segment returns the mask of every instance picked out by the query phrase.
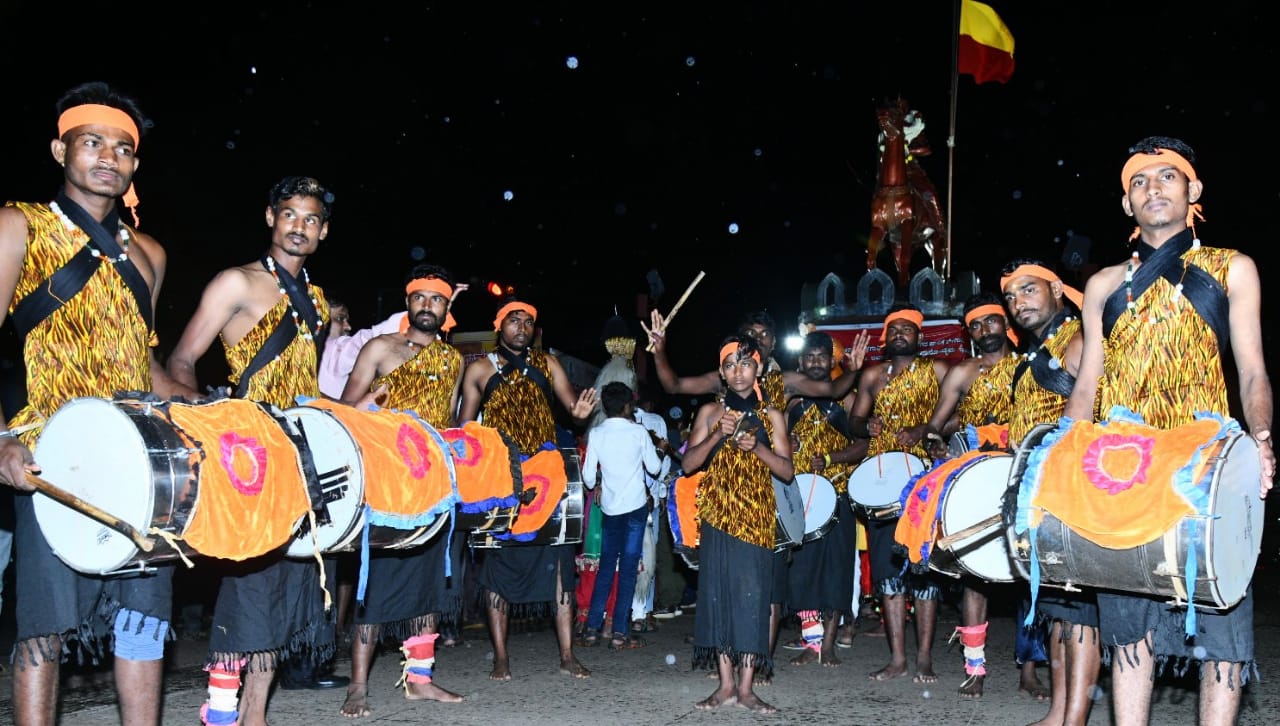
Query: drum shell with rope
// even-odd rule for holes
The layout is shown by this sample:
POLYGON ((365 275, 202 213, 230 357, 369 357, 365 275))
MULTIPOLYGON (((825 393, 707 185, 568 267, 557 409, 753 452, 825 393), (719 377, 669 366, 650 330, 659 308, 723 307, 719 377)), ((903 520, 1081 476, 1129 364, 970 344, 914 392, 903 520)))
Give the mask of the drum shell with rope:
POLYGON ((904 451, 889 451, 867 457, 849 475, 848 494, 855 511, 864 515, 867 519, 880 521, 896 519, 901 511, 900 498, 903 490, 913 477, 929 468, 928 462, 912 453, 904 451))
MULTIPOLYGON (((585 527, 584 518, 586 514, 580 452, 575 448, 563 447, 558 450, 564 462, 564 470, 567 481, 565 491, 546 520, 533 534, 532 539, 520 540, 489 531, 473 531, 469 537, 469 542, 472 548, 498 548, 531 545, 574 545, 582 543, 585 527)), ((521 513, 518 509, 511 527, 516 527, 521 513)), ((522 503, 521 508, 529 515, 530 503, 522 503)))
MULTIPOLYGON (((1195 485, 1208 496, 1210 515, 1185 515, 1160 537, 1135 548, 1116 549, 1100 546, 1066 526, 1050 512, 1046 512, 1035 531, 1040 585, 1068 589, 1085 586, 1181 600, 1216 609, 1229 609, 1243 599, 1251 582, 1260 548, 1264 517, 1264 503, 1258 494, 1261 475, 1257 447, 1251 436, 1238 432, 1213 443, 1205 457, 1207 464, 1195 485), (1199 565, 1193 593, 1184 589, 1179 563, 1186 562, 1192 548, 1199 565), (1203 533, 1197 539, 1195 529, 1203 533)), ((1023 483, 1031 454, 1057 426, 1044 423, 1031 430, 1017 451, 1010 476, 1010 497, 1016 502, 1016 491, 1023 483)), ((1031 530, 1019 534, 1011 524, 1017 506, 1006 503, 1007 535, 1014 565, 1021 577, 1031 580, 1031 530)))
MULTIPOLYGON (((377 449, 361 446, 356 433, 329 409, 304 405, 286 409, 285 415, 295 421, 308 443, 324 495, 322 503, 328 516, 316 524, 314 541, 309 521, 302 522, 287 548, 286 555, 292 558, 309 559, 318 551, 324 554, 357 550, 363 540, 362 534, 365 529, 365 493, 368 486, 400 486, 406 483, 385 478, 375 482, 366 480, 366 457, 372 456, 377 449)), ((368 526, 368 545, 377 549, 406 549, 425 544, 445 526, 451 513, 442 513, 427 525, 403 528, 379 525, 368 526)), ((345 415, 357 415, 353 409, 345 415)))
POLYGON ((800 473, 795 476, 795 484, 804 502, 805 531, 802 538, 803 544, 819 539, 828 533, 838 522, 837 504, 838 496, 832 481, 816 473, 800 473))
MULTIPOLYGON (((938 514, 938 536, 940 540, 1002 514, 1014 457, 1004 452, 988 452, 968 461, 955 475, 940 504, 938 514)), ((935 571, 957 578, 967 574, 987 582, 1010 583, 1019 579, 1010 555, 1004 517, 1000 517, 988 526, 945 547, 933 546, 928 566, 935 571)))
POLYGON ((34 495, 33 506, 42 533, 56 556, 73 569, 86 574, 108 574, 144 568, 148 564, 197 555, 242 559, 267 553, 284 543, 283 539, 242 552, 201 550, 183 538, 197 531, 221 533, 247 546, 275 533, 293 532, 305 517, 307 497, 304 472, 292 439, 282 412, 271 406, 233 398, 198 404, 82 397, 68 401, 46 420, 33 452, 45 478, 56 486, 116 516, 144 535, 157 531, 171 535, 147 553, 126 536, 40 492, 34 495), (264 502, 279 493, 298 499, 301 506, 278 509, 293 512, 288 522, 260 522, 254 531, 237 537, 236 530, 244 525, 231 513, 221 512, 209 503, 213 492, 200 492, 211 480, 205 470, 237 455, 218 450, 218 441, 201 441, 175 423, 171 412, 176 406, 185 417, 202 419, 215 427, 232 418, 257 424, 256 433, 241 440, 255 449, 260 459, 262 489, 245 498, 264 502))

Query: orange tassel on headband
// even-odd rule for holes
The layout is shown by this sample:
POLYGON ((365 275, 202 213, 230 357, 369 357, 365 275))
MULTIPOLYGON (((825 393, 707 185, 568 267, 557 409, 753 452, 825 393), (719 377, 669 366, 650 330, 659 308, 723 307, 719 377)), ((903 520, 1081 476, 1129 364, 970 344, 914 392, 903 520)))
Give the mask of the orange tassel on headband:
POLYGON ((883 324, 881 341, 883 345, 887 338, 887 333, 889 325, 893 322, 899 320, 904 320, 913 323, 918 330, 923 328, 923 316, 921 312, 913 310, 901 310, 890 313, 885 319, 883 324))
MULTIPOLYGON (((69 108, 60 115, 58 122, 58 134, 60 138, 76 127, 88 125, 102 125, 119 129, 130 135, 133 141, 135 155, 140 144, 140 136, 139 131, 131 116, 120 109, 100 104, 83 104, 69 108)), ((123 197, 124 204, 129 208, 136 227, 140 227, 140 219, 137 210, 139 200, 134 186, 131 182, 123 197)))
POLYGON ((999 315, 1003 317, 1005 322, 1007 335, 1015 347, 1019 343, 1019 338, 1010 324, 1008 316, 1005 310, 1002 306, 994 304, 985 304, 976 307, 967 314, 964 319, 964 323, 966 328, 976 319, 992 315, 999 315))
MULTIPOLYGON (((1132 179, 1139 171, 1157 164, 1165 163, 1179 169, 1187 176, 1189 181, 1197 181, 1198 177, 1193 165, 1184 157, 1175 151, 1158 147, 1154 153, 1137 152, 1128 159, 1122 169, 1121 180, 1123 192, 1128 193, 1132 179)), ((1186 223, 1195 235, 1194 223, 1197 218, 1203 221, 1202 206, 1198 203, 1189 204, 1186 223)), ((1140 227, 1136 227, 1128 239, 1132 240, 1138 238, 1141 232, 1140 227)))

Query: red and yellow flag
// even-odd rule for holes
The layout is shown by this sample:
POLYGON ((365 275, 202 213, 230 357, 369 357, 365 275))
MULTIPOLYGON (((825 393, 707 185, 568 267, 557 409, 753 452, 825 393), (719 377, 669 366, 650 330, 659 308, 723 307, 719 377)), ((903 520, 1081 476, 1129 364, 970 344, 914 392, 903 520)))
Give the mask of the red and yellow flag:
POLYGON ((1002 19, 990 6, 975 0, 962 0, 959 31, 958 73, 971 75, 978 84, 993 81, 1003 83, 1009 82, 1014 70, 1014 38, 1002 19))

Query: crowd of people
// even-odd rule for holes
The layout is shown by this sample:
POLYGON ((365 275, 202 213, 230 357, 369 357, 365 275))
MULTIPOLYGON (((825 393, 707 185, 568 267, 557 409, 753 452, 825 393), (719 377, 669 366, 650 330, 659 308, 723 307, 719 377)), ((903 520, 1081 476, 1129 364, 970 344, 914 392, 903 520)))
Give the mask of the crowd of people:
MULTIPOLYGON (((144 574, 89 575, 68 566, 50 549, 32 505, 40 424, 73 397, 142 396, 189 405, 241 398, 278 413, 308 401, 366 411, 408 411, 432 432, 478 425, 496 432, 511 457, 494 471, 507 476, 545 455, 580 457, 585 495, 600 511, 598 530, 578 539, 539 538, 467 556, 466 536, 436 536, 408 549, 372 550, 351 587, 337 554, 298 559, 276 549, 229 565, 217 586, 207 660, 208 698, 199 716, 208 724, 264 725, 273 681, 347 690, 334 710, 348 717, 369 716, 369 669, 382 640, 399 642, 405 699, 457 702, 463 697, 437 683, 436 644, 461 621, 474 592, 494 648, 491 680, 514 679, 507 643, 513 616, 553 621, 561 674, 590 678, 574 647, 643 648, 643 629, 691 604, 673 565, 671 534, 662 524, 673 471, 696 485, 697 591, 692 640, 693 661, 717 679, 698 709, 738 706, 763 715, 776 711, 756 690, 771 682, 781 623, 790 618, 801 627, 792 666, 840 666, 841 632, 862 616, 865 599, 877 602, 889 661, 868 677, 932 682, 940 577, 914 554, 932 543, 921 476, 902 477, 897 507, 858 501, 849 485, 857 469, 908 454, 938 468, 957 455, 946 443, 958 433, 986 451, 1016 452, 1033 436, 1106 420, 1121 406, 1158 430, 1172 430, 1208 413, 1236 423, 1258 448, 1259 497, 1266 497, 1274 475, 1271 390, 1263 355, 1258 268, 1242 252, 1202 245, 1195 231, 1203 189, 1191 147, 1172 137, 1143 138, 1123 164, 1121 204, 1137 224, 1133 257, 1093 275, 1081 296, 1040 259, 1011 259, 995 289, 966 300, 963 315, 974 356, 957 363, 921 354, 925 314, 909 302, 893 306, 882 320, 879 362, 864 366, 871 337, 862 333, 846 348, 819 330, 807 335, 793 370, 774 357, 778 331, 767 312, 750 313, 717 345, 714 370, 681 377, 668 361, 667 321, 654 310, 646 328, 657 379, 665 393, 711 397, 695 411, 686 436, 670 436, 646 415, 627 349, 617 377, 577 390, 556 356, 534 345, 538 310, 526 300, 506 299, 493 320, 493 351, 468 361, 448 339, 454 300, 464 287, 441 265, 418 264, 404 277, 405 310, 371 330, 350 334, 349 310, 327 297, 305 268, 329 233, 333 194, 315 178, 285 176, 269 190, 264 216, 270 239, 261 257, 216 273, 164 364, 156 356, 155 310, 165 276, 166 248, 119 214, 139 203, 132 186, 145 119, 136 102, 101 82, 71 88, 60 101, 52 155, 65 173, 52 202, 8 202, 0 211, 0 291, 24 344, 27 398, 0 430, 0 481, 16 491, 13 539, 17 640, 12 660, 15 721, 21 725, 56 723, 61 667, 71 652, 111 653, 122 723, 159 724, 165 646, 171 638, 175 562, 159 561, 144 574), (821 532, 789 532, 779 513, 802 479, 830 484, 837 500, 821 532), (195 371, 217 340, 231 375, 227 382, 200 381, 195 371), (349 678, 324 670, 347 641, 352 655, 349 678), (578 592, 584 553, 594 558, 590 591, 578 592), (914 667, 907 656, 908 611, 916 631, 914 667), (332 606, 328 584, 348 582, 332 606)), ((1103 664, 1111 666, 1115 724, 1147 723, 1154 676, 1171 667, 1200 676, 1199 722, 1233 723, 1243 687, 1255 677, 1251 591, 1231 607, 1212 610, 1148 593, 1082 588, 1078 591, 1029 589, 1018 627, 1021 688, 1050 702, 1042 724, 1084 724, 1103 664), (1048 689, 1034 675, 1037 661, 1050 664, 1048 689)), ((957 688, 962 698, 983 697, 989 582, 965 575, 959 628, 967 678, 957 688)), ((1036 484, 1048 491, 1069 477, 1056 470, 1036 484)), ((325 503, 307 481, 313 516, 325 503)), ((516 490, 512 512, 535 505, 516 490)))

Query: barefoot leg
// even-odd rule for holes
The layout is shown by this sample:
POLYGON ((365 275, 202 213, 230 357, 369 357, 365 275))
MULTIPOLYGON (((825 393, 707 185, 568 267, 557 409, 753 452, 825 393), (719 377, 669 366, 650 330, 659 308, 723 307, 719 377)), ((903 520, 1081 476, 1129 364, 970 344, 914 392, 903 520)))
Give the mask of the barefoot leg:
POLYGON ((937 676, 932 667, 932 650, 938 601, 936 597, 931 599, 917 598, 915 602, 915 627, 917 642, 917 673, 913 680, 917 683, 932 683, 937 681, 937 676))
POLYGON ((736 697, 734 685, 734 670, 728 656, 721 654, 718 659, 717 671, 719 682, 717 689, 705 699, 696 703, 695 707, 700 710, 710 710, 736 703, 736 697))
MULTIPOLYGON (((508 681, 512 679, 507 648, 507 634, 509 623, 509 615, 507 611, 505 602, 491 600, 487 607, 487 613, 492 643, 494 648, 493 667, 489 676, 491 680, 508 681)), ((492 593, 490 598, 497 598, 492 593)))
POLYGON ((883 668, 870 674, 871 680, 884 681, 903 676, 906 672, 905 643, 905 596, 900 595, 886 595, 882 597, 882 609, 886 638, 890 647, 891 657, 890 663, 883 668))

